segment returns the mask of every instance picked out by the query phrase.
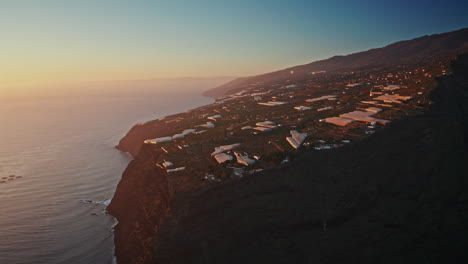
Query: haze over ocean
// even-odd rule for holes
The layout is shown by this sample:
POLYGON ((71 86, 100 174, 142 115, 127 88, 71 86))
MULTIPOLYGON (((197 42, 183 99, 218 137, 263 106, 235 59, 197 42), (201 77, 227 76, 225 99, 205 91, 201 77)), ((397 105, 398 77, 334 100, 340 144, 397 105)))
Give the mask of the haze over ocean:
POLYGON ((114 191, 123 171, 130 160, 129 156, 113 148, 128 130, 139 121, 144 121, 183 111, 212 102, 210 98, 202 97, 193 92, 184 94, 169 93, 150 96, 136 94, 132 96, 88 96, 67 98, 7 100, 0 101, 0 179, 12 175, 23 176, 0 184, 0 263, 111 263, 113 258, 113 235, 111 229, 115 221, 103 212, 107 198, 112 198, 114 191), (97 203, 86 204, 82 200, 90 199, 97 203))

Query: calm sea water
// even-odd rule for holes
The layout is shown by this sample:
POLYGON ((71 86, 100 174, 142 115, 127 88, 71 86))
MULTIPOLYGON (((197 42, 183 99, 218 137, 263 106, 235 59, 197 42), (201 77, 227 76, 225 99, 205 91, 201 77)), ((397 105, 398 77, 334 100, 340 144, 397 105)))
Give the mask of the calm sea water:
POLYGON ((210 103, 211 99, 195 95, 152 95, 154 96, 112 97, 90 97, 0 101, 0 181, 6 181, 0 184, 0 263, 16 264, 27 263, 113 263, 113 235, 112 230, 115 220, 104 213, 105 205, 112 196, 123 171, 131 158, 113 148, 132 125, 138 122, 150 120, 210 103), (89 199, 94 203, 82 202, 89 199))

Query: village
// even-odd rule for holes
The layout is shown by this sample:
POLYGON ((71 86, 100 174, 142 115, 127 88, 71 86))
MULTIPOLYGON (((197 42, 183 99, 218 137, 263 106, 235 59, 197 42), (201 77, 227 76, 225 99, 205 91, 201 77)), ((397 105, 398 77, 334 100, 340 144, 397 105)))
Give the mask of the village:
POLYGON ((144 144, 164 153, 153 163, 173 177, 190 177, 207 182, 218 182, 237 177, 243 177, 287 163, 301 151, 319 151, 335 148, 361 140, 399 119, 422 114, 431 106, 430 93, 436 84, 435 77, 449 74, 448 61, 435 61, 429 66, 409 65, 388 69, 377 69, 355 72, 328 73, 324 71, 311 72, 309 78, 301 80, 294 80, 294 72, 291 72, 292 79, 281 83, 266 84, 257 83, 248 87, 241 87, 233 94, 219 98, 212 104, 160 119, 163 123, 175 123, 178 130, 163 137, 145 140, 144 144))

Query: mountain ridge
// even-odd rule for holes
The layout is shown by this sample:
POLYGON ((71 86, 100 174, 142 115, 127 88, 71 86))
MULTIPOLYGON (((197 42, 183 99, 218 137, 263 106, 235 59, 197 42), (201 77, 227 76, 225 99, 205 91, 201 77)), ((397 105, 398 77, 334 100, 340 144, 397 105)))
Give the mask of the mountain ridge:
POLYGON ((346 55, 336 55, 324 60, 320 60, 305 64, 289 67, 284 69, 258 75, 238 78, 231 81, 220 86, 206 91, 203 95, 215 98, 230 94, 254 87, 255 83, 270 84, 274 82, 283 82, 289 79, 296 80, 306 79, 314 71, 324 71, 331 72, 351 70, 357 70, 370 67, 383 67, 403 63, 411 63, 411 59, 415 63, 419 63, 432 58, 452 56, 456 56, 462 53, 468 49, 468 27, 453 31, 442 33, 422 36, 408 40, 404 40, 393 43, 380 48, 375 48, 346 55))

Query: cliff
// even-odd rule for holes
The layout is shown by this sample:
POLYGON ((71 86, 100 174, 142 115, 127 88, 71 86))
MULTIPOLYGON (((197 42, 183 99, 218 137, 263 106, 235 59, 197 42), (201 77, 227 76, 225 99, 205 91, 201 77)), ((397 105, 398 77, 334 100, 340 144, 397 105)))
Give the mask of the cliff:
POLYGON ((151 249, 153 239, 169 208, 172 194, 171 193, 168 178, 166 172, 155 166, 153 161, 161 154, 148 148, 143 147, 140 153, 135 159, 131 161, 124 173, 115 193, 111 203, 106 210, 117 219, 118 223, 115 229, 115 253, 120 263, 147 263, 151 257, 151 249))
POLYGON ((203 106, 181 113, 168 116, 162 119, 149 121, 145 123, 141 123, 134 125, 124 137, 120 140, 118 145, 114 147, 121 151, 129 153, 133 157, 137 156, 143 144, 144 140, 167 136, 182 132, 183 130, 194 126, 193 120, 187 117, 187 113, 193 112, 197 110, 200 111, 210 106, 203 106))
POLYGON ((464 262, 468 259, 466 251, 468 244, 467 181, 468 99, 468 56, 464 55, 453 64, 453 75, 438 78, 439 85, 433 94, 434 103, 428 113, 396 122, 363 141, 334 150, 306 152, 284 167, 181 195, 172 195, 167 175, 155 167, 153 162, 158 154, 147 148, 132 147, 131 152, 138 153, 125 172, 108 211, 120 221, 115 230, 116 253, 120 263, 360 263, 439 263, 464 262))
POLYGON ((122 138, 116 148, 121 151, 129 153, 132 157, 136 157, 142 145, 144 140, 148 139, 155 138, 167 135, 171 131, 172 131, 176 128, 175 124, 167 124, 158 120, 154 120, 146 123, 141 123, 137 124, 131 128, 129 132, 122 138))

